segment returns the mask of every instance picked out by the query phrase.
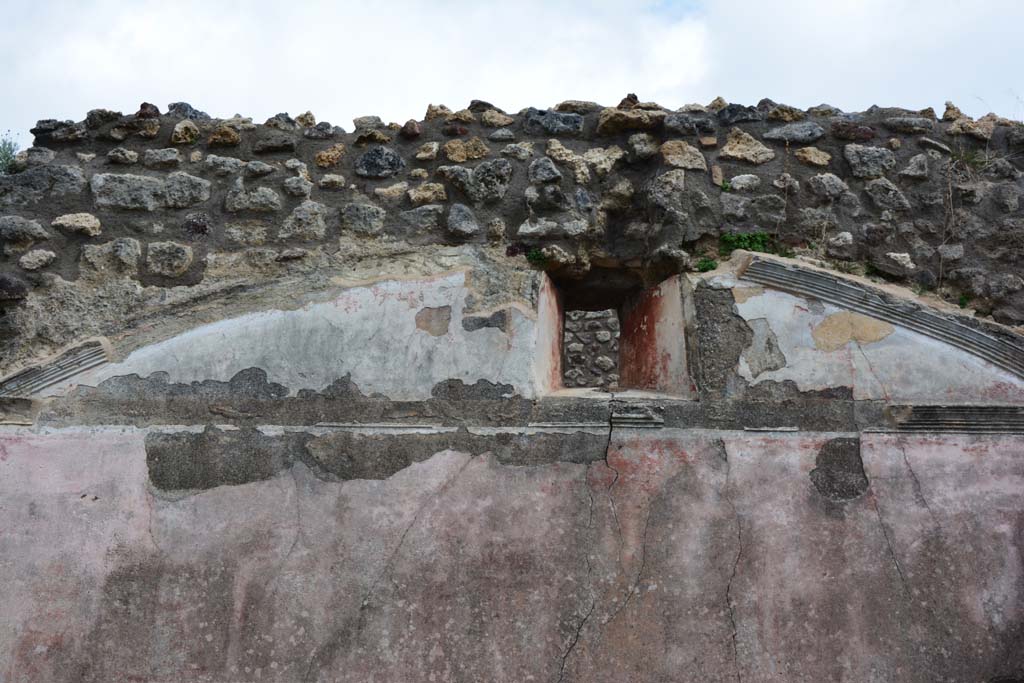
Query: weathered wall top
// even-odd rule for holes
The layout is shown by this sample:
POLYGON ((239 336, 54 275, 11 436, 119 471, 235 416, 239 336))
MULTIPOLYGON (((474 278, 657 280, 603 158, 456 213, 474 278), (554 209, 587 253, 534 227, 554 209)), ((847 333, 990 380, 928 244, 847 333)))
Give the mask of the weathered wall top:
POLYGON ((199 301, 240 286, 295 279, 311 291, 332 279, 349 277, 371 258, 379 271, 403 271, 404 262, 441 245, 469 244, 514 270, 538 268, 597 287, 610 269, 649 283, 671 273, 712 267, 723 245, 813 256, 833 269, 896 280, 1014 325, 1024 321, 1024 215, 1021 208, 1024 126, 991 114, 974 121, 949 104, 944 114, 873 107, 864 113, 845 113, 824 104, 806 111, 764 100, 754 107, 717 101, 671 111, 630 95, 614 108, 576 100, 511 114, 480 100, 459 111, 431 104, 423 120, 390 125, 373 116, 357 118, 352 133, 307 114, 294 118, 282 113, 259 125, 241 116, 220 121, 179 102, 163 113, 149 103, 132 115, 93 109, 82 122, 44 120, 34 128, 35 146, 19 155, 14 174, 0 177, 0 334, 4 340, 0 372, 87 335, 111 335, 185 301, 199 301))

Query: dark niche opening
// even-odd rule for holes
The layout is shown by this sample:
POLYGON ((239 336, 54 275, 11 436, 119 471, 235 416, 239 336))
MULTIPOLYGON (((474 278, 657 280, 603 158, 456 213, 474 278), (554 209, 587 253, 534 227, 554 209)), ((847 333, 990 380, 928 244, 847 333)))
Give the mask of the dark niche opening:
POLYGON ((541 291, 538 378, 542 390, 548 392, 594 388, 604 391, 640 391, 690 398, 695 394, 688 370, 686 336, 687 281, 676 274, 649 287, 633 272, 621 269, 593 268, 584 278, 565 278, 546 276, 541 291))

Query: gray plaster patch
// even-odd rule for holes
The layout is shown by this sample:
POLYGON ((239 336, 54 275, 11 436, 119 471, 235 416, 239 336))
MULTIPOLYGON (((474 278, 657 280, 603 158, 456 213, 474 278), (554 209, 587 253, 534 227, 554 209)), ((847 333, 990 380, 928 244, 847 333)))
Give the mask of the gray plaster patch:
POLYGON ((508 319, 508 314, 506 310, 502 309, 493 313, 488 316, 471 316, 467 315, 462 318, 462 325, 464 330, 471 332, 487 328, 495 328, 507 333, 508 319))
POLYGON ((208 426, 202 433, 149 433, 145 441, 147 466, 152 483, 160 490, 202 490, 224 485, 237 485, 267 479, 286 468, 304 454, 304 443, 309 437, 304 434, 292 433, 279 437, 266 436, 253 427, 227 431, 208 426))
POLYGON ((701 285, 695 291, 694 301, 696 310, 699 363, 699 391, 718 397, 724 396, 739 379, 736 370, 739 359, 744 349, 751 345, 753 334, 746 322, 735 310, 735 301, 730 289, 716 289, 701 285))
POLYGON ((514 386, 507 384, 493 383, 487 380, 479 380, 472 384, 467 385, 461 380, 449 379, 435 385, 432 390, 432 397, 449 400, 480 400, 509 398, 515 394, 514 386))
POLYGON ((547 432, 521 429, 469 431, 465 428, 388 429, 368 425, 364 428, 343 428, 316 435, 305 431, 285 431, 269 434, 254 427, 225 430, 209 425, 202 431, 152 432, 145 437, 146 460, 150 481, 156 489, 176 497, 221 486, 235 486, 265 480, 302 462, 322 481, 385 480, 415 463, 422 462, 443 451, 453 450, 474 455, 490 452, 502 465, 527 466, 557 462, 594 462, 605 458, 607 435, 604 431, 567 430, 547 432))
POLYGON ((750 344, 744 351, 742 356, 750 369, 751 375, 755 378, 765 372, 780 369, 786 366, 786 358, 779 346, 778 341, 766 318, 757 318, 746 322, 754 334, 750 344))
POLYGON ((826 442, 821 448, 816 459, 816 468, 810 472, 811 481, 820 494, 832 501, 843 502, 857 498, 865 492, 869 486, 860 453, 860 438, 837 438, 826 442))

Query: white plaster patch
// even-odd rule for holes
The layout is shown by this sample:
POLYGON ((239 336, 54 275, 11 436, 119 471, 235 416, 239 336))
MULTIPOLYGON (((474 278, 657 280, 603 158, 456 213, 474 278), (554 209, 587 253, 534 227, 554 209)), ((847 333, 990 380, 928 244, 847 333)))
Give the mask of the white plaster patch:
MULTIPOLYGON (((76 384, 95 385, 111 377, 135 374, 146 377, 156 372, 167 372, 169 382, 226 381, 245 368, 257 367, 267 371, 268 380, 287 386, 293 396, 299 389, 321 390, 348 373, 364 394, 380 393, 395 400, 421 400, 429 398, 435 383, 454 378, 471 384, 481 379, 509 385, 526 398, 535 395, 530 375, 533 359, 535 322, 514 307, 508 307, 508 332, 488 326, 469 332, 462 327, 467 292, 464 272, 455 272, 432 278, 408 281, 392 280, 345 290, 333 301, 309 304, 295 311, 269 310, 215 322, 134 351, 123 362, 111 364, 76 377, 76 384), (416 315, 422 308, 451 306, 451 321, 446 333, 435 336, 417 330, 416 315)), ((66 385, 50 389, 51 394, 68 389, 66 385)))
POLYGON ((965 402, 997 402, 1014 403, 1024 401, 1024 381, 975 356, 931 338, 898 326, 885 338, 865 344, 852 341, 833 351, 820 350, 813 336, 814 330, 828 317, 844 310, 830 304, 812 303, 806 299, 775 290, 766 290, 763 295, 749 298, 736 305, 737 312, 747 321, 763 318, 767 320, 787 361, 786 367, 762 373, 755 378, 746 362, 740 362, 739 374, 753 384, 769 380, 779 381, 792 380, 801 391, 851 386, 854 398, 900 401, 965 402))

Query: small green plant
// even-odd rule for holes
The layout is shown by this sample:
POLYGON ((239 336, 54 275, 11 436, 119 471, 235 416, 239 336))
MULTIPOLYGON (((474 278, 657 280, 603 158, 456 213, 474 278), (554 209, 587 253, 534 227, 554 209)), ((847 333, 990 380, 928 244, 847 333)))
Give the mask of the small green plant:
POLYGON ((9 130, 0 138, 0 175, 9 173, 15 157, 18 151, 18 147, 9 130))
POLYGON ((965 293, 961 293, 958 299, 958 304, 961 309, 966 308, 970 301, 970 297, 965 293))
POLYGON ((856 263, 845 261, 830 261, 829 264, 832 269, 847 274, 855 274, 858 272, 859 268, 856 263))
POLYGON ((723 179, 721 183, 721 190, 724 192, 731 192, 733 188, 732 187, 730 181, 727 179, 723 179))
POLYGON ((871 262, 866 262, 864 266, 864 270, 865 276, 881 276, 881 271, 875 266, 871 262))
POLYGON ((527 250, 526 257, 528 262, 535 266, 540 267, 546 266, 547 258, 541 249, 535 247, 527 250))
POLYGON ((720 252, 726 255, 731 254, 734 250, 739 249, 756 252, 767 253, 772 253, 775 251, 774 246, 774 240, 767 232, 757 232, 737 234, 723 234, 720 238, 720 252))
POLYGON ((702 273, 712 271, 718 267, 718 262, 714 259, 706 256, 699 259, 696 266, 697 270, 702 273))
POLYGON ((986 155, 975 149, 967 149, 962 147, 958 147, 952 150, 951 158, 954 162, 966 167, 977 170, 984 166, 987 162, 986 155))

